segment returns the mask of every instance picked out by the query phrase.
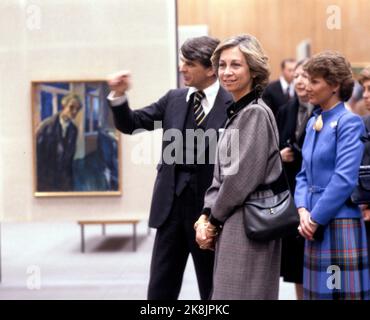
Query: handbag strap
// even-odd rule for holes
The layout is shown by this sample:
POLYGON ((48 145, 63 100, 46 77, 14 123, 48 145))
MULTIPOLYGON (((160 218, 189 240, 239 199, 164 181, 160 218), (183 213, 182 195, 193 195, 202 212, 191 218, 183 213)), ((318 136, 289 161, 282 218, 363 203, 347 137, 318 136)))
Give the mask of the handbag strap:
POLYGON ((265 111, 267 115, 274 133, 273 133, 276 145, 276 149, 279 155, 279 156, 281 163, 282 168, 282 172, 275 182, 270 183, 272 184, 265 185, 261 185, 257 187, 256 191, 260 191, 271 190, 275 193, 282 192, 280 191, 290 190, 290 187, 288 179, 286 172, 284 168, 283 161, 279 148, 279 144, 277 135, 274 128, 274 124, 272 119, 268 111, 264 105, 258 103, 258 99, 256 99, 254 103, 262 107, 265 111), (284 185, 285 183, 285 187, 286 188, 282 189, 282 185, 284 185))
MULTIPOLYGON (((287 176, 285 170, 284 171, 283 161, 280 153, 278 139, 276 134, 274 128, 273 122, 269 114, 268 110, 266 110, 264 106, 258 103, 258 96, 255 100, 254 104, 256 104, 262 107, 265 111, 271 124, 272 129, 274 132, 274 136, 276 144, 276 149, 279 155, 282 167, 282 172, 278 178, 277 179, 277 180, 270 184, 266 185, 262 184, 258 186, 255 190, 256 191, 262 191, 271 190, 275 193, 278 193, 286 190, 290 190, 290 188, 287 176), (284 185, 285 183, 285 187, 286 188, 282 189, 282 185, 284 185)), ((220 166, 218 170, 220 176, 221 174, 220 166)), ((248 199, 249 195, 246 197, 246 201, 248 199)))

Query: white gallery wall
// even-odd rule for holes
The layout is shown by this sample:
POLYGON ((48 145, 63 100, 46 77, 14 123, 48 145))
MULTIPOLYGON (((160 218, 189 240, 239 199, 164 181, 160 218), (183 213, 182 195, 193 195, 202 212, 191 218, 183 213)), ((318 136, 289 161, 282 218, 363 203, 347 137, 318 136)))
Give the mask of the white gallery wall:
POLYGON ((79 219, 101 218, 134 217, 147 218, 154 180, 156 173, 155 168, 160 152, 160 131, 154 135, 145 133, 134 137, 121 136, 122 152, 121 168, 122 196, 114 197, 89 197, 35 198, 33 194, 33 165, 32 134, 31 81, 105 79, 108 74, 121 69, 131 69, 133 85, 128 95, 132 108, 144 106, 156 100, 169 89, 176 87, 176 33, 175 0, 93 0, 0 0, 0 221, 71 221, 79 219))

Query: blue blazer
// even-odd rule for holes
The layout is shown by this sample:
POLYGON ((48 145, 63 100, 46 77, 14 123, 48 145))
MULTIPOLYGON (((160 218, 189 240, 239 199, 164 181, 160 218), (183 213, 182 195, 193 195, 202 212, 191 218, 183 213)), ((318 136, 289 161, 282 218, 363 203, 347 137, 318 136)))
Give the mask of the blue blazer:
POLYGON ((303 160, 302 167, 296 179, 295 201, 297 208, 304 207, 311 212, 312 219, 322 225, 328 224, 332 219, 341 218, 361 218, 359 207, 347 202, 356 184, 358 177, 358 172, 362 157, 364 148, 360 138, 365 133, 362 119, 345 108, 344 103, 340 103, 334 108, 328 111, 316 110, 313 117, 309 120, 306 129, 306 135, 302 150, 303 160), (313 125, 321 112, 324 126, 320 132, 314 130, 313 125))

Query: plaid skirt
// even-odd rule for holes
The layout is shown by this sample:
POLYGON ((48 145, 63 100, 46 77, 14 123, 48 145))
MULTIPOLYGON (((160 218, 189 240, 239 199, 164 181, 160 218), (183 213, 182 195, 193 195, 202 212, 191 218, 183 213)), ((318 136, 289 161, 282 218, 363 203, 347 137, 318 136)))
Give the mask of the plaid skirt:
POLYGON ((305 245, 303 279, 304 295, 304 299, 316 299, 335 300, 339 299, 348 300, 370 300, 370 277, 366 235, 365 226, 362 219, 334 219, 325 227, 323 241, 306 241, 305 245))

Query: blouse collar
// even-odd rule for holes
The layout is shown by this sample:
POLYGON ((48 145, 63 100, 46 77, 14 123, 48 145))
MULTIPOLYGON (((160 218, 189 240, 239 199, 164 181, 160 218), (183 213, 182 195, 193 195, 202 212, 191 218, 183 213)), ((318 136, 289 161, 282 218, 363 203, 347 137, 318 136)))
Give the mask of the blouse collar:
POLYGON ((259 96, 256 91, 256 90, 253 89, 253 90, 241 98, 237 101, 231 104, 231 105, 227 110, 227 114, 229 119, 230 118, 236 114, 245 107, 249 105, 253 100, 257 100, 259 97, 259 96))
POLYGON ((338 102, 334 107, 326 111, 324 111, 319 107, 315 108, 314 112, 313 113, 315 117, 316 117, 321 114, 323 118, 325 118, 329 117, 334 114, 336 114, 341 111, 345 107, 343 102, 338 102))

